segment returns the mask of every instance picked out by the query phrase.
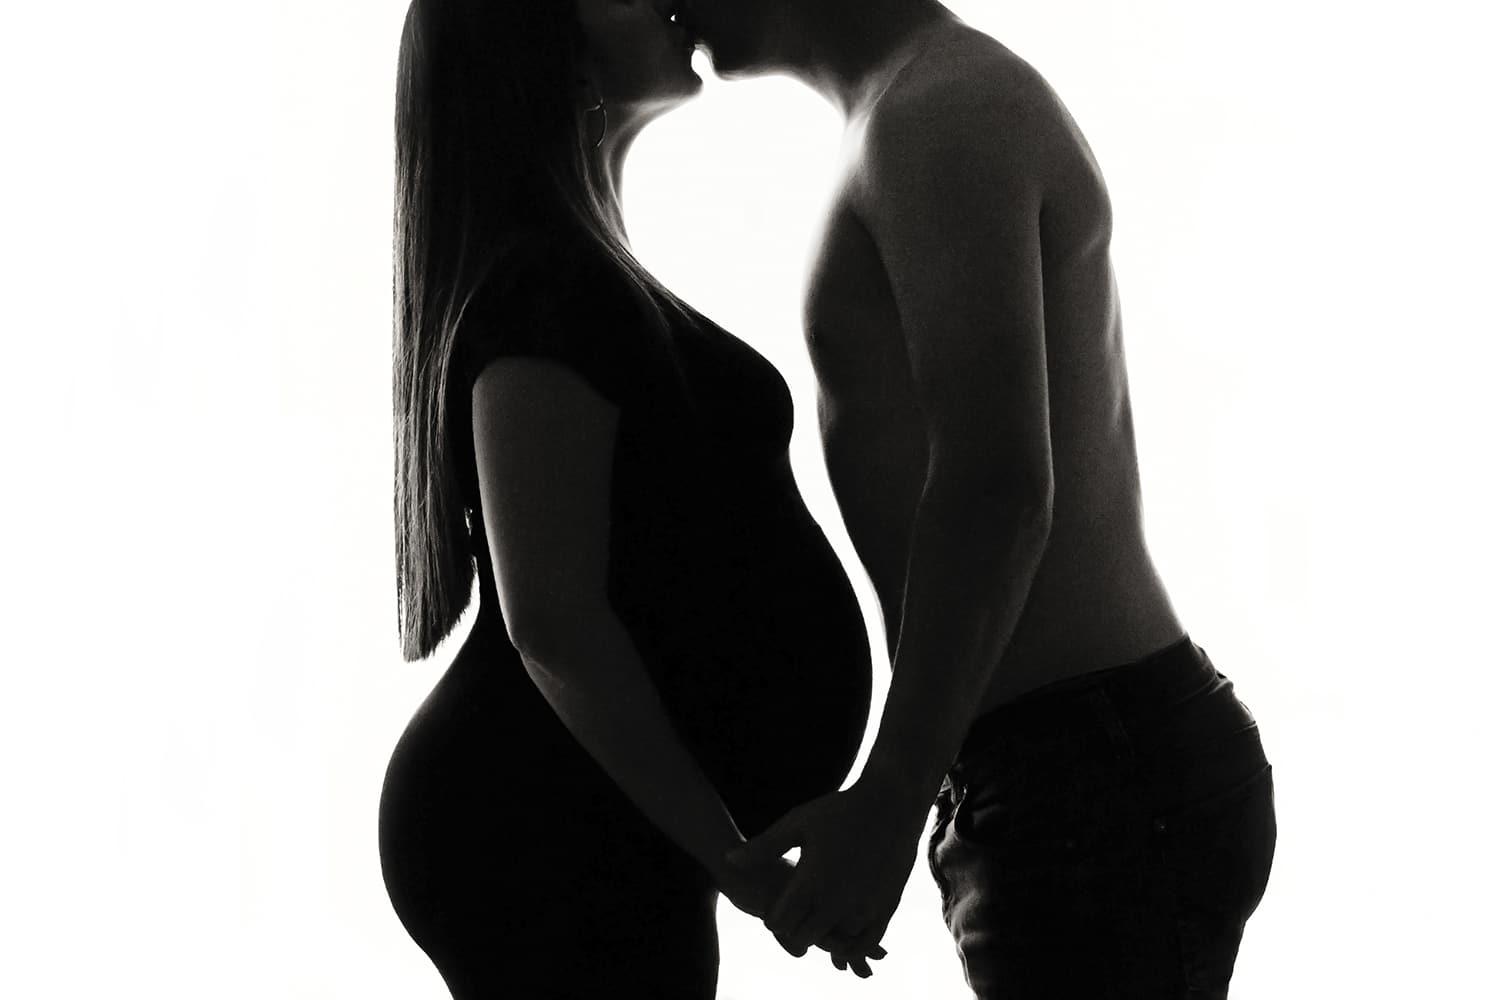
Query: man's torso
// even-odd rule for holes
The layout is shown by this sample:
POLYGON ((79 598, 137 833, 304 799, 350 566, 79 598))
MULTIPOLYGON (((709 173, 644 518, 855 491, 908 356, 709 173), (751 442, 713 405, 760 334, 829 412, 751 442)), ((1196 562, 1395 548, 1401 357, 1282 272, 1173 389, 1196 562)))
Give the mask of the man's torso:
MULTIPOLYGON (((981 712, 1048 683, 1141 658, 1180 637, 1182 631, 1146 548, 1119 307, 1109 255, 1111 212, 1105 185, 1086 143, 1058 99, 1030 67, 990 38, 954 24, 918 50, 868 116, 878 120, 882 105, 908 88, 931 84, 935 73, 962 87, 1003 88, 1027 110, 1027 141, 1047 146, 1047 190, 1041 220, 1047 370, 1055 493, 1051 538, 1020 619, 981 704, 981 712)), ((892 653, 899 635, 908 543, 927 468, 926 425, 916 396, 898 311, 879 245, 878 213, 861 179, 865 122, 855 119, 848 135, 849 171, 834 201, 813 268, 805 311, 806 336, 819 383, 819 416, 830 479, 854 545, 877 591, 892 653)), ((1016 141, 998 134, 974 141, 1016 141)))

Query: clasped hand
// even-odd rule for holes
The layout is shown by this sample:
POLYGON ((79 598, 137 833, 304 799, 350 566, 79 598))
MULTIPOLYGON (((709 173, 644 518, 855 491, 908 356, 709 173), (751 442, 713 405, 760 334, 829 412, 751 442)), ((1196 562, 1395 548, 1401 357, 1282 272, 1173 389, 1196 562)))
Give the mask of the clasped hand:
MULTIPOLYGON (((741 849, 726 855, 719 877, 719 890, 741 911, 764 921, 793 878, 796 868, 781 856, 768 857, 748 854, 741 849)), ((848 969, 861 978, 871 977, 870 960, 883 958, 887 952, 877 944, 856 954, 847 942, 829 935, 813 943, 829 953, 835 966, 841 970, 848 969)), ((798 955, 805 954, 805 946, 798 955)))
POLYGON ((849 968, 862 978, 870 976, 867 959, 885 956, 879 943, 899 902, 913 865, 925 811, 911 816, 885 796, 857 784, 845 791, 831 793, 795 808, 750 843, 727 853, 724 866, 744 880, 741 899, 727 887, 724 891, 737 907, 762 919, 786 951, 800 958, 813 944, 829 952, 837 968, 849 968), (796 867, 781 857, 795 846, 802 850, 796 867))

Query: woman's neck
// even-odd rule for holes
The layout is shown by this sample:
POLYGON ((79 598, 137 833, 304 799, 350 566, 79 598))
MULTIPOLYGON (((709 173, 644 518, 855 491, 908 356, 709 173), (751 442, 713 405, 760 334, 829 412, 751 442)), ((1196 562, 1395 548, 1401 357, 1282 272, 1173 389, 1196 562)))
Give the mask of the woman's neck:
MULTIPOLYGON (((624 223, 623 198, 625 164, 633 144, 647 125, 666 111, 668 107, 646 107, 624 104, 609 108, 603 123, 604 133, 601 141, 596 131, 587 137, 586 143, 598 142, 598 146, 590 149, 588 159, 590 178, 603 198, 607 221, 614 227, 619 238, 628 245, 624 223)), ((597 116, 589 115, 586 120, 590 127, 596 128, 597 116)))

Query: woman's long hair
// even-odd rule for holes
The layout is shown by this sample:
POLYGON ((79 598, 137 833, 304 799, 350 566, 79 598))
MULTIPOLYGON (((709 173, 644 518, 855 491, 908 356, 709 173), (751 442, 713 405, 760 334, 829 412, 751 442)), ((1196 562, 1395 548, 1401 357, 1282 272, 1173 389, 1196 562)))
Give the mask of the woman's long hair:
MULTIPOLYGON (((475 573, 456 457, 450 443, 450 423, 468 414, 450 412, 449 389, 454 351, 465 308, 482 282, 504 272, 537 234, 575 238, 579 246, 610 261, 640 290, 649 314, 680 306, 635 260, 610 221, 598 186, 591 178, 577 63, 583 37, 573 3, 562 0, 412 0, 400 45, 396 107, 393 388, 395 464, 394 490, 398 626, 404 660, 424 659, 451 632, 468 603, 475 573)), ((562 292, 539 287, 537 295, 562 292)))

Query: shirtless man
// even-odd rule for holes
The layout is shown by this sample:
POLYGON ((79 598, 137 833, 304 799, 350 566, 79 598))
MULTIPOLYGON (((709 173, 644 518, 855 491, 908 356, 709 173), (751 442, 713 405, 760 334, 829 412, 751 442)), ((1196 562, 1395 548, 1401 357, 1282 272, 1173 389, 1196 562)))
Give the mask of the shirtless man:
POLYGON ((1146 547, 1118 300, 1110 258, 1111 207, 1098 166, 1073 119, 1034 68, 932 0, 689 0, 683 16, 725 78, 789 73, 825 96, 845 115, 847 157, 806 292, 806 335, 819 385, 819 413, 827 470, 852 541, 878 595, 894 670, 889 695, 867 766, 853 787, 796 808, 749 847, 776 856, 800 845, 798 872, 765 922, 793 955, 830 936, 862 954, 879 941, 901 896, 933 798, 943 788, 930 859, 970 984, 980 996, 1174 996, 1222 988, 1269 868, 1269 771, 1248 713, 1183 630, 1146 547), (1164 815, 1231 790, 1237 808, 1196 833, 1242 845, 1223 871, 1191 873, 1205 899, 1233 898, 1179 943, 1176 935, 1197 897, 1162 898, 1143 887, 1164 882, 1140 831, 1166 829, 1164 815), (1198 749, 1226 737, 1238 748, 1202 786, 1178 779, 1198 749), (1165 707, 1197 690, 1195 745, 1169 738, 1165 707), (1072 897, 1060 887, 1092 860, 1119 877, 1072 897), (1093 727, 1065 752, 1047 728, 1080 720, 1093 727), (1037 737, 1019 758, 1038 770, 1018 779, 1012 758, 1031 729, 1037 737), (1145 747, 1176 746, 1153 764, 1145 747), (1120 770, 1134 756, 1142 771, 1120 770))

